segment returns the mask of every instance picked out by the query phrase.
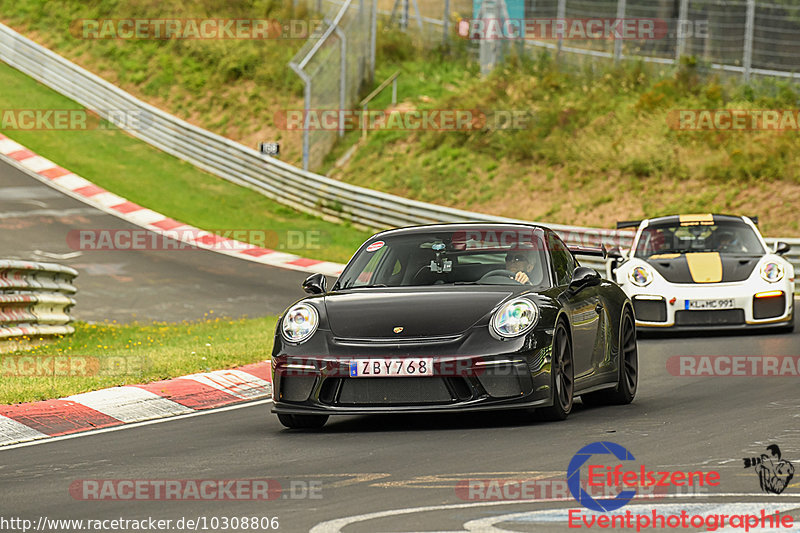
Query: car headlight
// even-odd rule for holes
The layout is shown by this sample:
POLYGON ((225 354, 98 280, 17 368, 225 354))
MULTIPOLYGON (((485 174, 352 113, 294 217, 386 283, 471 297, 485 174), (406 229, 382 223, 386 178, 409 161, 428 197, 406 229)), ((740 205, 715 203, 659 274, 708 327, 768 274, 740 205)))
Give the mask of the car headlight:
POLYGON ((491 325, 494 332, 501 337, 508 338, 519 336, 527 332, 534 326, 538 319, 538 307, 532 301, 525 299, 517 299, 503 305, 494 315, 491 321, 491 325))
POLYGON ((294 306, 287 311, 282 321, 282 333, 285 339, 291 342, 301 343, 307 340, 317 329, 319 322, 319 316, 317 310, 309 304, 301 303, 294 306))
POLYGON ((642 287, 649 285, 653 281, 653 276, 649 269, 642 266, 636 266, 629 272, 628 276, 630 281, 635 285, 642 287))
POLYGON ((779 281, 783 278, 784 274, 784 270, 782 266, 778 263, 770 261, 763 264, 760 270, 760 274, 763 279, 768 282, 774 283, 779 281))

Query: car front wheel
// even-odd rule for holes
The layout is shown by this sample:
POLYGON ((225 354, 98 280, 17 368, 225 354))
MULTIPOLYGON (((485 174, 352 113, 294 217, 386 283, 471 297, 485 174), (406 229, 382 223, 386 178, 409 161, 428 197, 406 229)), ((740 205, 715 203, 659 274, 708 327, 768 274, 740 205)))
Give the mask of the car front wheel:
POLYGON ((571 344, 566 327, 563 322, 559 322, 554 335, 553 356, 551 366, 551 370, 553 382, 553 405, 539 410, 543 417, 547 420, 557 421, 566 419, 572 409, 574 396, 574 373, 571 344))

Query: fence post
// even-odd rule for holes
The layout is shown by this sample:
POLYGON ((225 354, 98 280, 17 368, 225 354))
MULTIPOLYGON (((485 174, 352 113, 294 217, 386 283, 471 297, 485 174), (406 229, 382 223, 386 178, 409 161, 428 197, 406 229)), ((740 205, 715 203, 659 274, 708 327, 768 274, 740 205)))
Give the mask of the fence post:
POLYGON ((449 12, 450 0, 445 0, 444 4, 443 21, 443 38, 442 43, 446 46, 448 42, 449 18, 449 12))
POLYGON ((755 6, 755 0, 747 0, 747 11, 745 29, 744 49, 743 58, 743 77, 745 82, 749 82, 750 78, 752 61, 753 41, 754 26, 755 6))
MULTIPOLYGON (((617 63, 620 61, 622 54, 622 48, 623 42, 621 38, 615 36, 614 47, 614 62, 617 63)), ((618 0, 616 17, 617 21, 617 25, 625 16, 626 6, 626 0, 618 0)))
POLYGON ((345 32, 337 25, 334 32, 338 37, 340 41, 340 72, 339 87, 340 91, 339 98, 339 126, 338 133, 339 137, 344 137, 344 131, 345 114, 346 100, 347 72, 347 40, 345 32))
POLYGON ((308 76, 305 81, 304 96, 304 109, 302 151, 303 149, 303 170, 308 171, 309 169, 310 153, 310 130, 309 126, 311 98, 311 80, 308 76))
MULTIPOLYGON (((566 14, 566 0, 558 0, 557 11, 557 15, 556 13, 557 20, 564 21, 566 14)), ((563 38, 560 36, 562 32, 559 32, 559 37, 557 43, 557 53, 560 55, 563 43, 563 38)))
POLYGON ((372 9, 370 25, 371 38, 370 49, 370 82, 374 82, 374 77, 376 62, 376 45, 377 23, 377 0, 373 0, 372 5, 372 9))
POLYGON ((682 55, 685 55, 686 41, 687 38, 685 29, 688 24, 688 0, 680 0, 677 29, 676 30, 676 54, 675 59, 678 63, 682 55))
POLYGON ((301 78, 304 83, 304 107, 303 122, 302 145, 302 160, 303 170, 308 170, 309 164, 310 149, 309 134, 309 113, 311 102, 311 78, 305 73, 301 67, 290 61, 289 65, 292 70, 301 78))

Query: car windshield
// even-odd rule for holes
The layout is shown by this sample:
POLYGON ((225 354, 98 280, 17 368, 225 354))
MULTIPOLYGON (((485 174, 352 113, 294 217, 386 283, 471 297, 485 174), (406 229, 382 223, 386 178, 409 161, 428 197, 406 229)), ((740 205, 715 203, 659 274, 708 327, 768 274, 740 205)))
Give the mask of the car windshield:
POLYGON ((543 245, 542 230, 534 228, 501 230, 472 230, 405 234, 393 236, 376 237, 367 242, 351 260, 337 284, 339 289, 375 287, 388 287, 473 284, 484 285, 516 285, 549 286, 550 281, 546 251, 543 245))
POLYGON ((756 234, 751 227, 742 222, 726 221, 717 223, 697 222, 688 222, 650 225, 643 230, 636 245, 635 257, 646 258, 693 252, 717 252, 725 254, 754 255, 761 255, 766 252, 756 234))

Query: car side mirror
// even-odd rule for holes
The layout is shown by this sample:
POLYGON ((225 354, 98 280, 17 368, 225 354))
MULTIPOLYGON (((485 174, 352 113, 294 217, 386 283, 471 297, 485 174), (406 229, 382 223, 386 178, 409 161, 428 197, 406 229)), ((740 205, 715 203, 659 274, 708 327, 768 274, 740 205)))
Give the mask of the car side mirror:
POLYGON ((607 250, 607 254, 608 258, 615 259, 622 259, 623 255, 621 249, 617 246, 615 246, 607 250))
POLYGON ((784 254, 791 250, 791 245, 785 242, 781 241, 777 241, 774 246, 774 253, 780 255, 784 254))
POLYGON ((303 281, 302 287, 305 292, 309 294, 324 294, 326 291, 326 279, 324 275, 320 273, 318 273, 310 276, 303 281))
POLYGON ((568 289, 570 293, 574 294, 587 287, 599 285, 601 281, 601 275, 595 270, 588 267, 577 267, 573 273, 572 279, 569 284, 568 289))

